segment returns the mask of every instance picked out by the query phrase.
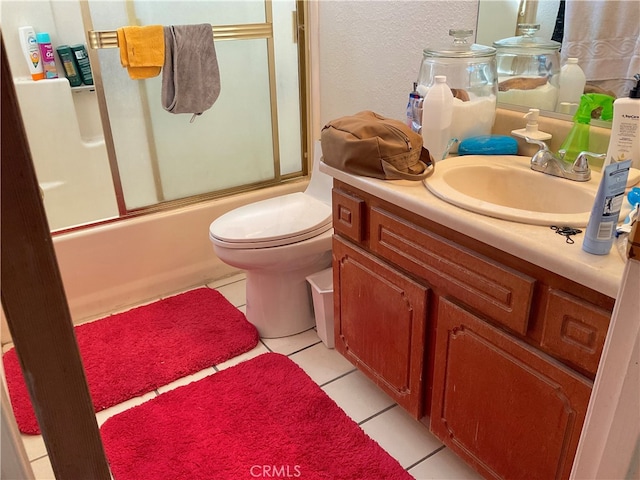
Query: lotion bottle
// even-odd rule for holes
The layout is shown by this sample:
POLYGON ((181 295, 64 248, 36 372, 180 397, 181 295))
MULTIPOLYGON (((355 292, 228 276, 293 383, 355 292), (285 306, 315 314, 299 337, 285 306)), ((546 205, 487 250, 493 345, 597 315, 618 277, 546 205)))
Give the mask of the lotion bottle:
POLYGON ((613 117, 610 140, 604 165, 605 166, 611 163, 618 162, 631 159, 633 168, 640 169, 640 74, 636 74, 634 77, 636 84, 631 90, 627 98, 619 98, 614 101, 613 106, 613 117))
POLYGON ((435 82, 426 93, 423 101, 422 124, 422 134, 424 147, 428 149, 432 157, 437 161, 441 160, 447 155, 450 143, 450 132, 452 120, 453 108, 453 95, 449 87, 446 82, 446 76, 440 75, 435 75, 435 82))
POLYGON ((34 80, 40 80, 44 78, 44 74, 40 52, 36 34, 34 28, 31 26, 24 26, 19 28, 19 34, 21 46, 32 78, 34 80))

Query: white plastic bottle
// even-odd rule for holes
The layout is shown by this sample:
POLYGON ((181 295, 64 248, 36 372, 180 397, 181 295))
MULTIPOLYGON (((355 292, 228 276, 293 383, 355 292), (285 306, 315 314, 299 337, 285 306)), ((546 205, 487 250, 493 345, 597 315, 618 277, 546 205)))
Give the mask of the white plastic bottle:
POLYGON ((18 27, 21 46, 26 61, 32 78, 34 80, 40 80, 44 78, 44 74, 41 56, 35 31, 32 26, 18 27))
POLYGON ((620 162, 626 160, 632 160, 632 167, 640 170, 640 73, 634 76, 636 84, 629 93, 628 97, 623 97, 616 99, 613 103, 613 115, 610 139, 606 157, 604 161, 603 168, 612 163, 620 162))
POLYGON ((559 77, 559 90, 556 111, 565 111, 568 109, 570 114, 574 114, 580 103, 581 97, 584 92, 586 81, 586 77, 583 71, 578 64, 578 59, 570 56, 562 68, 559 77))
POLYGON ((446 76, 439 75, 435 77, 435 82, 428 90, 423 101, 422 132, 424 147, 428 149, 432 157, 437 161, 442 160, 448 152, 448 145, 450 141, 450 132, 452 120, 453 104, 453 95, 449 87, 446 82, 446 76))

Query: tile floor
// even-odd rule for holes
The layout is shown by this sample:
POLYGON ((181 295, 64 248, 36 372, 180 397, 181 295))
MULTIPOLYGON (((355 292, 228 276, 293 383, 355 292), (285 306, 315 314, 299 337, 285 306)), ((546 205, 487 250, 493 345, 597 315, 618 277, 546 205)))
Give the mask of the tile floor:
MULTIPOLYGON (((220 364, 174 382, 157 390, 97 413, 96 417, 100 426, 111 416, 148 400, 171 389, 194 381, 268 351, 276 352, 287 355, 305 370, 310 377, 356 422, 406 469, 415 479, 461 480, 481 478, 429 432, 427 428, 414 420, 388 396, 356 369, 335 350, 326 348, 313 328, 298 335, 279 339, 264 339, 251 351, 220 364)), ((40 480, 54 478, 43 441, 41 436, 23 435, 24 445, 36 478, 40 480)), ((219 290, 230 302, 244 312, 245 303, 245 284, 244 275, 238 275, 207 285, 219 290)))

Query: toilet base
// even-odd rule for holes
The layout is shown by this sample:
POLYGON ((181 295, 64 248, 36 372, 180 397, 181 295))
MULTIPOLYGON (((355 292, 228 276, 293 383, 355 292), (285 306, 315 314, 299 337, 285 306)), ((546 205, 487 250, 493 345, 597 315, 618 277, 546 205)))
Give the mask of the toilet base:
POLYGON ((256 327, 261 338, 278 338, 293 335, 312 328, 315 324, 315 320, 312 303, 312 295, 306 277, 331 266, 331 251, 320 256, 315 264, 293 271, 287 271, 271 272, 262 270, 246 271, 246 319, 256 327))

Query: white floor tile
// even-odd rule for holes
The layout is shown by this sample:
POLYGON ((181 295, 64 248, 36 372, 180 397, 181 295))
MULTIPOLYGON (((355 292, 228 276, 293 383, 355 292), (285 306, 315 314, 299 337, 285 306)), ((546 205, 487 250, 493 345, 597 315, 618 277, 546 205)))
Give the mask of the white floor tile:
POLYGON ((220 289, 220 287, 237 282, 242 281, 246 279, 246 275, 243 271, 234 275, 229 276, 218 279, 206 284, 207 287, 215 289, 220 289))
POLYGON ((409 467, 442 446, 441 442, 429 432, 428 428, 409 416, 401 407, 397 406, 365 422, 361 426, 368 435, 375 440, 405 468, 409 467))
POLYGON ((317 384, 322 385, 334 379, 355 369, 354 366, 334 349, 329 349, 321 343, 315 345, 290 356, 317 384))
POLYGON ((229 359, 229 360, 215 366, 217 370, 222 370, 238 364, 244 361, 248 360, 257 356, 264 353, 268 353, 267 349, 260 341, 255 348, 250 351, 233 358, 229 359))
POLYGON ((320 342, 320 338, 318 336, 316 331, 313 328, 298 334, 286 337, 271 339, 262 339, 262 342, 273 352, 289 355, 293 353, 320 342))
POLYGON ((483 480, 481 476, 454 454, 449 448, 445 448, 425 460, 409 470, 409 473, 418 480, 483 480))
POLYGON ((34 474, 34 477, 38 480, 55 480, 55 476, 48 456, 31 462, 31 466, 34 474))
POLYGON ((21 436, 25 449, 27 456, 30 461, 47 455, 47 452, 42 435, 31 435, 21 434, 21 436))
POLYGON ((139 397, 135 397, 124 402, 96 413, 96 417, 98 425, 101 426, 106 420, 112 416, 122 412, 133 407, 141 404, 157 396, 156 392, 150 392, 139 397))
POLYGON ((393 399, 386 394, 362 373, 356 370, 324 386, 323 389, 354 421, 358 423, 391 406, 395 403, 393 399))
POLYGON ((243 278, 232 283, 226 284, 217 288, 216 289, 232 304, 237 307, 241 306, 246 304, 246 282, 243 278))
POLYGON ((178 387, 183 386, 206 377, 215 373, 217 371, 212 367, 208 368, 194 374, 181 378, 164 386, 157 388, 157 391, 161 394, 174 389, 178 387))

